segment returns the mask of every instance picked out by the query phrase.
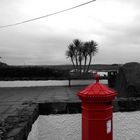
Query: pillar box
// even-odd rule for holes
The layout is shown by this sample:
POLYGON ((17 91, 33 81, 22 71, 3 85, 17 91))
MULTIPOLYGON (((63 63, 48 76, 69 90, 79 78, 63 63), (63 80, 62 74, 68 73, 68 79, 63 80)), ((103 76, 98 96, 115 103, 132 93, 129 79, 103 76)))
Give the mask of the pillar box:
POLYGON ((99 76, 97 73, 96 78, 96 83, 94 83, 90 85, 83 90, 78 93, 79 98, 82 100, 82 140, 113 140, 113 124, 112 120, 113 114, 112 116, 113 109, 112 102, 116 95, 116 92, 104 85, 99 83, 99 76))

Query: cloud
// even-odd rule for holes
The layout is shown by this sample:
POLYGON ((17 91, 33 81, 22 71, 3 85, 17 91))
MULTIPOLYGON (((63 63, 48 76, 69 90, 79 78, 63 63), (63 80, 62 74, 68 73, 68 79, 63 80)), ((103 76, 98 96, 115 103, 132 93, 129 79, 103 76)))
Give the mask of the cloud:
MULTIPOLYGON (((2 56, 4 61, 5 61, 9 64, 59 64, 70 63, 67 59, 66 61, 65 53, 67 46, 73 39, 78 38, 84 41, 91 40, 96 41, 99 45, 99 52, 94 58, 93 63, 124 63, 128 61, 139 61, 139 55, 140 51, 139 47, 140 41, 140 0, 107 0, 105 1, 101 0, 97 0, 96 2, 90 5, 62 14, 48 18, 9 28, 4 29, 0 30, 0 56, 2 56)), ((75 5, 73 0, 68 5, 66 1, 62 7, 61 3, 57 4, 54 9, 48 8, 52 6, 52 3, 48 3, 45 5, 46 1, 41 2, 37 0, 33 5, 34 0, 18 0, 11 1, 5 0, 0 0, 0 24, 14 23, 15 22, 45 14, 49 12, 62 9, 71 5, 75 5)))

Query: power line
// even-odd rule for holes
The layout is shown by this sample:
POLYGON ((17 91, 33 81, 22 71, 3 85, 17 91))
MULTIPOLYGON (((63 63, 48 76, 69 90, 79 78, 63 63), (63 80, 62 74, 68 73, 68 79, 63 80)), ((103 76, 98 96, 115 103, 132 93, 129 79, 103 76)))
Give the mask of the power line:
POLYGON ((74 6, 70 8, 69 8, 59 11, 49 14, 35 18, 34 18, 27 20, 26 20, 12 24, 8 24, 6 25, 0 26, 0 28, 4 28, 12 26, 16 26, 17 25, 22 24, 33 21, 38 20, 42 18, 44 18, 58 14, 64 12, 77 8, 85 5, 93 2, 97 0, 92 0, 87 2, 86 2, 79 5, 74 6))

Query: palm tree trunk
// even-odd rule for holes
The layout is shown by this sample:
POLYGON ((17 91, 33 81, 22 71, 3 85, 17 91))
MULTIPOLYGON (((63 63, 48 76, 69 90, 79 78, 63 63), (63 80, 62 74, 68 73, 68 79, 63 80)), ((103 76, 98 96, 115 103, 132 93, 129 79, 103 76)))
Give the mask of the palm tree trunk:
POLYGON ((85 56, 85 57, 84 61, 85 59, 84 64, 84 74, 86 72, 86 68, 87 56, 85 56))
POLYGON ((71 58, 71 61, 73 65, 73 67, 75 70, 76 72, 76 67, 74 63, 73 58, 71 58))
POLYGON ((87 74, 91 63, 92 57, 92 55, 90 55, 90 58, 89 63, 87 68, 87 72, 86 70, 87 74))
POLYGON ((82 63, 82 56, 81 51, 80 49, 79 60, 79 65, 80 73, 80 77, 82 74, 82 65, 81 67, 82 63))
POLYGON ((77 52, 75 56, 76 65, 77 73, 79 68, 78 66, 78 63, 77 52))
POLYGON ((81 59, 80 57, 79 63, 80 75, 81 77, 81 59))

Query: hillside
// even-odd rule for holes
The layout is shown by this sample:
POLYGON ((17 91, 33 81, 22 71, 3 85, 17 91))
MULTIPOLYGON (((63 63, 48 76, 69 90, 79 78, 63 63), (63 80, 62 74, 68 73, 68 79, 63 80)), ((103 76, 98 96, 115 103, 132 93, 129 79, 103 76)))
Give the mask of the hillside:
MULTIPOLYGON (((49 65, 39 66, 28 65, 12 66, 8 65, 8 66, 0 68, 0 80, 58 80, 64 80, 69 78, 69 71, 73 69, 72 65, 49 65)), ((98 64, 94 65, 91 65, 91 68, 89 69, 100 71, 105 70, 103 71, 110 70, 114 70, 118 69, 118 65, 115 65, 98 64)))
MULTIPOLYGON (((16 65, 18 66, 14 65, 16 66, 11 65, 11 67, 15 67, 26 68, 28 67, 29 68, 33 67, 31 68, 50 68, 64 70, 72 70, 73 68, 73 66, 71 65, 18 65, 20 66, 16 65)), ((119 65, 120 64, 93 64, 95 65, 91 65, 90 68, 90 69, 99 70, 114 70, 118 69, 119 65)))

